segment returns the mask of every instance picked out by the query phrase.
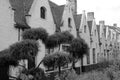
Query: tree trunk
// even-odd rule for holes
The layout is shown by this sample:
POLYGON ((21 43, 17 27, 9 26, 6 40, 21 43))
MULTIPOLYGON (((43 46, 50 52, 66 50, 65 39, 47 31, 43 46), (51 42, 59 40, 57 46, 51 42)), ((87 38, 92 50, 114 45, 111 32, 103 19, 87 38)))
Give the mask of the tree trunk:
POLYGON ((50 54, 50 47, 48 50, 48 54, 50 54))
POLYGON ((41 61, 36 68, 40 68, 39 67, 43 61, 42 59, 41 61))
POLYGON ((73 61, 72 66, 73 69, 75 69, 75 61, 73 61))
POLYGON ((58 45, 59 50, 60 52, 60 46, 61 44, 58 45))
POLYGON ((85 71, 83 69, 83 56, 81 59, 81 72, 85 71))
POLYGON ((61 71, 61 66, 58 67, 59 75, 60 77, 61 71))

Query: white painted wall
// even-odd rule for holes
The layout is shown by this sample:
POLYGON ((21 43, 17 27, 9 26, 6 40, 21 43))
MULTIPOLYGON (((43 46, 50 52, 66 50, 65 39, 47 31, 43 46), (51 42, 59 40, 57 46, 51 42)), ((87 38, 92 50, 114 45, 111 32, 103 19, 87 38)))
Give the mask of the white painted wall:
MULTIPOLYGON (((79 31, 80 32, 82 33, 79 33, 80 37, 85 40, 85 41, 88 45, 89 49, 90 47, 90 34, 89 29, 87 23, 86 15, 84 11, 83 10, 82 17, 79 31), (84 27, 86 24, 86 32, 84 32, 84 27)), ((87 62, 87 56, 84 56, 83 59, 83 65, 88 65, 87 62)), ((90 65, 92 62, 92 58, 93 60, 92 55, 90 51, 89 55, 90 53, 90 65)))
POLYGON ((45 29, 46 29, 49 34, 53 34, 55 31, 56 30, 53 18, 50 7, 48 0, 34 0, 33 5, 32 4, 29 14, 32 16, 27 17, 27 21, 28 25, 32 28, 36 28, 41 27, 45 29), (46 19, 42 19, 40 16, 40 7, 43 6, 45 7, 47 12, 46 15, 46 19))
POLYGON ((99 51, 99 44, 98 35, 97 28, 95 20, 93 20, 91 33, 91 37, 93 42, 92 41, 91 45, 90 49, 91 47, 91 53, 93 58, 93 51, 92 51, 94 47, 95 49, 95 55, 96 61, 95 62, 97 63, 99 51), (96 34, 95 32, 96 30, 96 34))
POLYGON ((76 38, 77 37, 76 26, 74 20, 73 15, 71 10, 69 10, 69 7, 65 7, 62 18, 63 26, 61 26, 61 31, 70 31, 71 34, 76 38), (69 28, 68 25, 68 18, 71 18, 71 27, 73 28, 69 28))
POLYGON ((36 60, 35 62, 36 64, 36 68, 45 56, 45 47, 44 43, 40 40, 38 40, 39 44, 39 50, 35 60, 36 60))
POLYGON ((16 42, 17 40, 18 42, 18 33, 17 29, 14 28, 14 12, 11 8, 9 1, 10 0, 0 0, 0 51, 7 48, 8 47, 10 47, 8 46, 16 42))

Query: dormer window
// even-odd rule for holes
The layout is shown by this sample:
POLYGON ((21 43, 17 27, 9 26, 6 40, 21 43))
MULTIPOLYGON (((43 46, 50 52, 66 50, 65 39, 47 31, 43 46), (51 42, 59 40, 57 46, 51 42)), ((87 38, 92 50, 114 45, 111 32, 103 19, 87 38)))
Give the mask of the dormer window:
POLYGON ((46 17, 46 8, 45 7, 41 7, 40 10, 40 17, 43 19, 47 18, 46 17))
POLYGON ((84 33, 86 33, 86 24, 84 27, 84 33))
POLYGON ((95 31, 95 37, 96 35, 96 29, 95 31))
POLYGON ((68 18, 68 27, 71 28, 72 28, 71 23, 71 18, 68 18))

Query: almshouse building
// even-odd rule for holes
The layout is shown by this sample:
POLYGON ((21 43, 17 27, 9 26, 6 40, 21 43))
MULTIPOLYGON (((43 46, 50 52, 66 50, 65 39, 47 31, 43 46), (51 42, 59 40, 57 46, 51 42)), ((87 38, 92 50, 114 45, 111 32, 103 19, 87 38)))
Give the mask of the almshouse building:
MULTIPOLYGON (((0 0, 0 45, 0 51, 8 47, 12 44, 18 41, 22 40, 21 35, 24 30, 30 28, 37 28, 41 27, 43 28, 51 35, 57 32, 69 31, 75 38, 78 37, 79 37, 83 38, 88 45, 89 47, 89 54, 84 56, 83 59, 83 66, 85 66, 98 63, 107 59, 107 60, 112 59, 115 55, 116 51, 120 50, 120 30, 115 23, 113 26, 105 25, 105 21, 100 21, 97 25, 94 17, 94 13, 92 12, 87 13, 87 17, 85 12, 84 10, 82 14, 77 14, 77 0, 73 0, 71 1, 67 0, 67 4, 63 5, 58 5, 53 2, 49 0, 0 0)), ((44 53, 44 56, 37 55, 36 58, 36 67, 42 59, 40 58, 44 57, 46 52, 45 45, 40 42, 42 50, 42 51, 38 53, 44 53)), ((80 66, 81 61, 79 61, 76 63, 76 67, 80 67, 81 65, 80 66)), ((56 48, 55 47, 56 50, 55 51, 58 49, 56 48)))
POLYGON ((8 48, 9 45, 13 44, 13 43, 18 41, 18 36, 19 38, 18 34, 19 35, 18 31, 14 26, 15 21, 14 20, 14 11, 9 1, 10 0, 3 0, 5 1, 1 0, 0 1, 0 45, 1 43, 0 47, 0 51, 6 49, 4 48, 8 48))
POLYGON ((94 16, 94 12, 88 12, 87 15, 87 22, 89 27, 90 35, 90 52, 92 57, 91 61, 92 60, 91 62, 93 62, 89 64, 94 64, 98 62, 98 55, 100 51, 98 50, 100 49, 99 46, 99 41, 98 34, 97 27, 94 16))

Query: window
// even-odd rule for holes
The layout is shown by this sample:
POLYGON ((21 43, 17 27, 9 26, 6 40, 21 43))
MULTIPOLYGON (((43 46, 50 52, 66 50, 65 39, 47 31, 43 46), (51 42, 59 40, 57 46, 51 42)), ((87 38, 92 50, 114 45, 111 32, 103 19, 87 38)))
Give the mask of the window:
POLYGON ((48 48, 50 49, 46 49, 45 52, 46 54, 50 54, 54 52, 54 48, 48 48))
POLYGON ((40 10, 40 15, 42 19, 45 19, 46 17, 46 8, 45 7, 41 7, 40 10))
POLYGON ((47 67, 46 72, 49 71, 53 71, 54 70, 54 66, 50 67, 47 67))
POLYGON ((90 64, 90 54, 88 52, 87 57, 87 64, 90 64))
POLYGON ((67 63, 63 66, 62 67, 63 69, 68 68, 68 63, 67 63))
POLYGON ((95 31, 95 37, 96 35, 96 29, 95 31))
POLYGON ((84 33, 86 33, 86 24, 84 27, 84 33))
POLYGON ((72 28, 71 23, 71 18, 68 18, 68 27, 71 28, 72 28))
POLYGON ((106 51, 104 49, 104 58, 106 55, 106 51))
POLYGON ((95 48, 93 48, 93 63, 97 62, 96 61, 95 54, 95 48))
POLYGON ((35 67, 35 58, 34 56, 32 61, 30 60, 28 60, 28 69, 36 68, 35 67))
POLYGON ((18 30, 18 41, 20 41, 21 32, 19 31, 21 31, 19 27, 18 30))
POLYGON ((100 53, 97 53, 97 61, 99 61, 99 57, 100 53))
POLYGON ((69 47, 69 44, 62 44, 62 51, 63 51, 67 52, 69 47))
POLYGON ((115 34, 113 34, 113 40, 115 38, 115 34))

